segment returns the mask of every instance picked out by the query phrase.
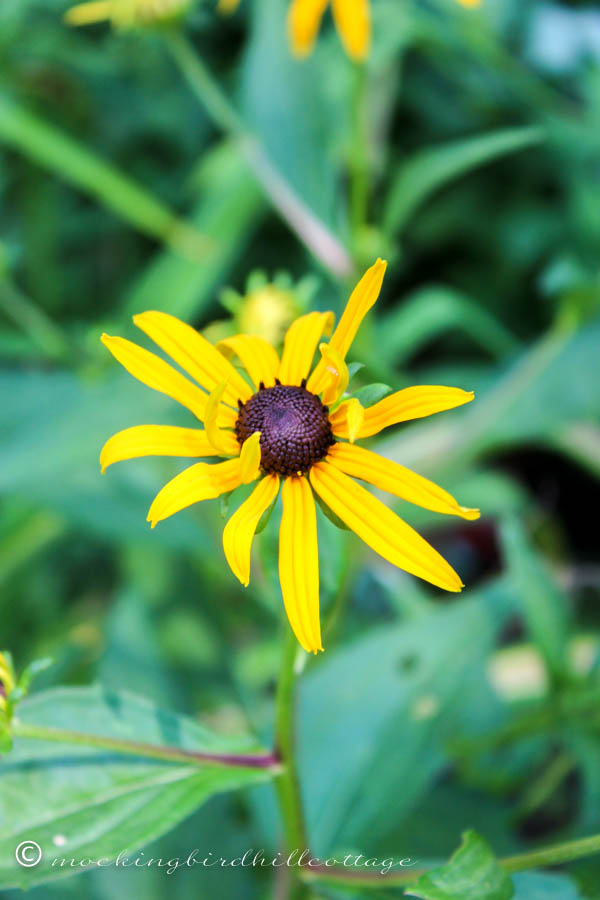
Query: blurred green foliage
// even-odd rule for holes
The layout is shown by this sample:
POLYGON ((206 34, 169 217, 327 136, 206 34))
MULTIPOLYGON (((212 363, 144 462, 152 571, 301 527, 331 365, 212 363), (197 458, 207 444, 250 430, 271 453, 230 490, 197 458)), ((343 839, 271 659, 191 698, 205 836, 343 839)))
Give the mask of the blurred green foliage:
MULTIPOLYGON (((300 767, 311 840, 317 853, 352 851, 438 862, 458 846, 461 832, 474 827, 500 855, 600 830, 600 637, 598 545, 594 514, 600 497, 600 190, 598 146, 600 119, 600 11, 595 4, 487 0, 477 14, 445 0, 373 0, 374 42, 366 78, 371 199, 368 220, 357 230, 345 197, 357 147, 352 108, 356 74, 328 25, 308 62, 293 61, 284 38, 285 0, 245 0, 233 19, 218 17, 210 3, 196 5, 186 27, 197 51, 292 190, 361 269, 379 254, 391 260, 384 291, 353 346, 357 385, 449 384, 477 391, 471 406, 386 433, 373 444, 384 454, 436 479, 467 505, 482 507, 481 522, 465 524, 395 504, 451 560, 468 587, 461 599, 445 597, 386 565, 319 514, 321 588, 326 654, 308 662, 300 687, 300 767)), ((226 286, 242 294, 252 271, 319 277, 315 306, 341 311, 351 282, 314 257, 277 214, 232 137, 218 132, 180 75, 160 33, 114 33, 104 26, 72 31, 62 24, 63 0, 5 0, 0 7, 0 588, 0 645, 11 650, 20 670, 37 656, 55 659, 36 686, 102 684, 107 690, 135 692, 224 736, 255 732, 268 747, 282 624, 281 603, 272 567, 277 517, 258 539, 253 581, 245 592, 230 573, 221 550, 219 504, 195 506, 150 531, 144 517, 155 491, 183 465, 170 459, 127 462, 100 478, 97 455, 104 440, 118 429, 147 422, 187 422, 182 412, 117 369, 97 340, 105 328, 132 337, 131 314, 151 307, 168 311, 203 329, 230 316, 218 300, 226 286)), ((214 797, 147 853, 184 856, 196 847, 233 857, 246 847, 278 847, 279 826, 271 786, 214 797)), ((137 890, 152 898, 272 897, 272 873, 242 870, 165 873, 108 869, 32 890, 33 897, 112 897, 137 890)), ((600 899, 600 865, 594 857, 559 874, 515 875, 516 898, 600 899)), ((315 896, 361 896, 322 881, 314 884, 315 896)), ((13 835, 12 824, 0 819, 0 836, 13 835)), ((70 710, 71 728, 85 713, 70 710)))

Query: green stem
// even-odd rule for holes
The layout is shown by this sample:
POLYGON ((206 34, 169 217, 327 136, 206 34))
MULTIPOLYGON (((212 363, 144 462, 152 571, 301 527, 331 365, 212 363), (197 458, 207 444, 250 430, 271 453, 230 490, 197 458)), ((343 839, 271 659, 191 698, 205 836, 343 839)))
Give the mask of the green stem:
POLYGON ((355 246, 360 239, 361 232, 367 224, 369 199, 368 134, 366 115, 366 68, 364 63, 357 63, 355 67, 355 76, 353 92, 352 125, 352 150, 350 158, 351 166, 351 214, 353 235, 355 246))
MULTIPOLYGON (((299 855, 308 848, 302 806, 299 782, 295 762, 295 738, 294 731, 295 709, 295 676, 294 667, 298 647, 296 638, 286 622, 286 635, 283 648, 277 689, 275 715, 275 749, 284 767, 283 772, 276 778, 276 787, 283 823, 285 843, 287 854, 297 850, 299 855)), ((291 886, 290 897, 298 898, 303 895, 303 888, 299 878, 300 870, 296 865, 288 869, 291 886)))
POLYGON ((135 756, 161 760, 167 762, 190 764, 202 766, 210 764, 270 769, 279 769, 277 757, 272 754, 215 754, 192 751, 170 746, 155 745, 107 736, 96 735, 50 727, 33 725, 14 719, 11 725, 11 734, 15 737, 87 746, 135 756))
MULTIPOLYGON (((600 833, 593 836, 558 844, 499 860, 499 865, 509 874, 542 867, 555 866, 577 860, 600 852, 600 833)), ((327 884, 358 887, 363 886, 372 890, 383 890, 412 882, 427 869, 410 869, 400 872, 390 872, 384 874, 344 869, 335 866, 327 868, 324 866, 303 870, 302 877, 307 881, 322 881, 327 884)))
POLYGON ((499 860, 502 867, 510 873, 546 866, 553 866, 573 861, 600 852, 600 833, 589 837, 561 843, 499 860))
POLYGON ((193 91, 216 126, 234 141, 275 209, 305 245, 323 265, 337 277, 346 278, 353 274, 353 263, 348 253, 338 239, 302 200, 265 152, 261 144, 247 129, 242 119, 192 45, 182 32, 174 30, 164 33, 167 44, 176 63, 193 91))

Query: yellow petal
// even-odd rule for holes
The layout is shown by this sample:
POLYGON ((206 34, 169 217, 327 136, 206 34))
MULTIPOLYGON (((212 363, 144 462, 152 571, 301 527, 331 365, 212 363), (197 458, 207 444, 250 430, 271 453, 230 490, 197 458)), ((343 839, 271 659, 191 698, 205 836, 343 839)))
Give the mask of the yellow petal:
POLYGON ((325 343, 321 343, 319 347, 322 357, 326 365, 326 374, 329 382, 323 389, 322 400, 325 405, 332 405, 342 396, 348 385, 349 381, 349 372, 345 363, 334 349, 329 345, 325 343))
POLYGON ((193 328, 175 317, 163 312, 150 311, 134 316, 133 322, 151 338, 154 342, 203 387, 210 392, 223 380, 228 384, 223 397, 224 401, 236 407, 239 398, 244 402, 252 395, 251 387, 217 349, 193 328))
POLYGON ((322 17, 329 0, 292 0, 288 16, 288 32, 292 49, 295 55, 302 57, 308 55, 312 50, 317 33, 319 29, 322 17))
POLYGON ((335 23, 347 53, 353 59, 360 61, 365 59, 369 51, 371 38, 371 29, 369 0, 332 0, 332 9, 335 23))
MULTIPOLYGON (((365 315, 378 299, 387 265, 385 261, 378 259, 376 263, 367 270, 352 293, 340 320, 329 342, 330 346, 344 359, 365 315)), ((307 389, 315 393, 320 393, 323 388, 323 381, 325 377, 325 365, 322 360, 316 367, 308 381, 307 389)))
MULTIPOLYGON (((103 334, 101 340, 113 355, 131 375, 146 385, 171 397, 186 407, 202 421, 206 406, 207 396, 204 392, 156 355, 123 338, 103 334)), ((233 425, 235 423, 235 411, 231 410, 234 415, 233 425)))
POLYGON ((308 376, 316 349, 323 334, 330 333, 334 319, 333 312, 312 312, 296 319, 290 326, 285 337, 284 348, 278 375, 280 382, 285 385, 299 385, 308 376))
POLYGON ((266 387, 273 386, 279 369, 279 357, 276 350, 265 339, 255 336, 241 334, 221 340, 217 345, 217 349, 227 357, 238 356, 244 366, 256 388, 259 389, 261 382, 266 387))
POLYGON ((464 6, 470 8, 476 8, 482 5, 482 0, 458 0, 459 3, 464 6))
MULTIPOLYGON (((475 394, 458 388, 439 386, 413 386, 389 395, 371 407, 365 409, 363 422, 358 433, 358 438, 365 438, 376 434, 386 427, 406 421, 424 417, 460 406, 473 400, 475 394)), ((340 437, 348 437, 345 404, 341 404, 330 416, 330 420, 334 434, 340 437)))
POLYGON ((227 447, 230 440, 231 433, 220 428, 218 422, 220 411, 223 407, 221 401, 228 385, 223 381, 212 390, 207 401, 204 417, 204 421, 206 437, 217 453, 223 455, 227 455, 227 447))
POLYGON ((348 434, 348 440, 353 444, 361 429, 364 419, 365 411, 363 406, 357 398, 352 398, 339 406, 344 408, 344 412, 348 434))
POLYGON ((191 466, 169 481, 156 496, 150 508, 147 518, 153 527, 160 521, 197 502, 214 498, 233 490, 241 484, 240 469, 240 459, 236 458, 215 464, 201 462, 191 466))
POLYGON ((261 517, 275 499, 279 488, 279 476, 269 474, 259 482, 249 497, 240 506, 227 522, 223 534, 223 545, 226 558, 232 571, 244 586, 248 585, 250 577, 251 545, 257 527, 261 517))
POLYGON ((240 0, 219 0, 217 7, 217 11, 221 14, 228 15, 232 14, 238 9, 240 0))
POLYGON ((282 488, 282 503, 283 507, 279 538, 279 575, 284 604, 290 624, 298 641, 306 651, 315 653, 322 650, 319 613, 319 577, 316 514, 314 501, 308 481, 305 477, 289 477, 284 480, 282 488))
POLYGON ((260 441, 261 433, 257 431, 244 441, 241 449, 240 458, 240 475, 241 483, 247 484, 255 480, 258 476, 260 468, 261 456, 261 452, 260 441))
POLYGON ((68 9, 64 15, 64 19, 68 24, 77 26, 97 23, 101 21, 107 21, 111 19, 113 8, 113 4, 112 0, 93 0, 93 2, 87 2, 79 4, 68 9))
POLYGON ((315 490, 330 509, 369 546, 390 563, 447 591, 459 592, 463 586, 459 576, 435 549, 430 545, 413 529, 364 488, 327 462, 320 462, 311 467, 310 478, 315 490))
POLYGON ((429 480, 400 465, 362 447, 338 442, 329 449, 327 458, 330 463, 344 473, 367 482, 404 500, 430 510, 445 514, 457 515, 469 520, 479 519, 479 509, 470 509, 459 505, 450 494, 429 480))
MULTIPOLYGON (((210 457, 219 453, 208 440, 204 430, 171 426, 143 425, 128 428, 117 433, 106 442, 100 454, 100 463, 103 474, 107 467, 117 462, 130 459, 149 456, 199 457, 210 457)), ((223 432, 227 437, 228 441, 225 452, 226 456, 238 456, 240 448, 233 432, 223 432)))

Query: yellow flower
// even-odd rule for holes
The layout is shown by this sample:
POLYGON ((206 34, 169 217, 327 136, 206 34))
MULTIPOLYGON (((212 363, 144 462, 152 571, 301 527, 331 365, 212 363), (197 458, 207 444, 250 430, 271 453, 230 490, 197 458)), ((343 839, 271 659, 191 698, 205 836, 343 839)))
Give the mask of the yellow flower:
MULTIPOLYGON (((288 17, 288 29, 293 52, 300 57, 307 56, 312 50, 325 11, 330 3, 335 24, 341 40, 348 55, 354 60, 361 61, 367 57, 371 41, 371 27, 370 0, 292 0, 288 17)), ((483 0, 458 0, 463 6, 478 7, 483 0)))
POLYGON ((0 652, 0 711, 6 711, 7 707, 7 699, 14 689, 15 685, 11 664, 4 654, 0 652))
POLYGON ((171 21, 184 13, 189 4, 189 0, 88 0, 88 2, 79 3, 66 11, 65 19, 69 25, 83 25, 92 24, 103 21, 110 21, 115 28, 130 28, 140 25, 149 25, 171 21))
POLYGON ((153 425, 134 426, 110 437, 99 455, 102 470, 116 461, 151 455, 227 458, 217 463, 198 462, 181 472, 156 495, 147 516, 152 525, 199 501, 214 498, 257 480, 256 486, 227 522, 223 536, 224 553, 231 568, 243 585, 249 584, 251 544, 260 519, 276 499, 281 486, 282 514, 279 537, 279 576, 285 608, 294 633, 305 651, 321 650, 316 509, 313 494, 385 560, 447 591, 460 591, 463 585, 455 571, 422 537, 353 478, 357 478, 405 500, 437 512, 475 519, 480 512, 462 507, 448 492, 408 469, 354 444, 355 439, 373 436, 388 426, 449 409, 472 401, 473 394, 457 388, 420 386, 399 390, 364 410, 356 398, 340 400, 349 380, 345 359, 362 319, 378 298, 387 264, 379 259, 361 278, 328 342, 322 340, 333 328, 332 312, 311 312, 296 319, 287 330, 281 357, 265 339, 242 333, 213 346, 192 327, 163 312, 150 311, 134 317, 134 323, 191 377, 184 376, 156 355, 123 338, 103 335, 102 340, 114 356, 136 379, 184 404, 204 425, 204 429, 153 425), (228 360, 237 357, 247 373, 248 381, 228 360), (319 348, 321 358, 313 369, 313 357, 319 348))

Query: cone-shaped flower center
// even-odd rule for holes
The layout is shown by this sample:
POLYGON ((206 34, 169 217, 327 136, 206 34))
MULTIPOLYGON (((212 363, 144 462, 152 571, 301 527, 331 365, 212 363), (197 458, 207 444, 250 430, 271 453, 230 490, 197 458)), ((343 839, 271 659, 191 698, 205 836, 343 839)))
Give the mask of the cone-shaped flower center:
POLYGON ((263 387, 244 404, 240 404, 239 414, 234 431, 241 446, 255 431, 261 431, 261 467, 268 473, 291 475, 307 472, 312 465, 325 457, 329 447, 335 443, 328 415, 329 411, 318 396, 301 387, 276 384, 268 388, 263 387))

